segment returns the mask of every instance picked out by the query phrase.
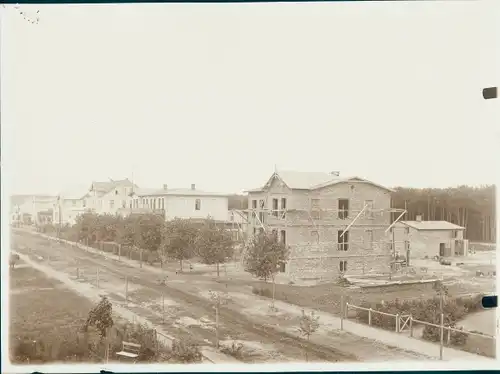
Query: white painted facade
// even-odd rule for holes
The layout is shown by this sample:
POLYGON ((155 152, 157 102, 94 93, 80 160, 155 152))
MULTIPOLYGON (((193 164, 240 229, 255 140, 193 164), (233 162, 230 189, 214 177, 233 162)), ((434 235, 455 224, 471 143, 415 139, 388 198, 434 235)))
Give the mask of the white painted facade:
POLYGON ((176 218, 187 219, 203 219, 210 217, 215 220, 227 222, 228 218, 228 197, 226 194, 214 193, 196 190, 193 185, 191 189, 168 189, 165 187, 160 190, 139 190, 134 193, 128 206, 130 211, 137 209, 148 209, 155 212, 163 214, 166 220, 172 220, 176 218))
POLYGON ((64 225, 68 224, 73 226, 76 222, 77 217, 85 212, 85 199, 81 198, 67 198, 61 197, 60 201, 55 205, 53 212, 53 220, 54 224, 58 225, 60 224, 64 225))

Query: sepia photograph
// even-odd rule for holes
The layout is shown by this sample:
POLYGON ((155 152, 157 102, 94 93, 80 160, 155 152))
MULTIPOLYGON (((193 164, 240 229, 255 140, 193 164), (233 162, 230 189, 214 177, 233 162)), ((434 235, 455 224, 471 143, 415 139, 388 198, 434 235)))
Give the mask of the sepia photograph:
POLYGON ((494 1, 362 2, 336 1, 293 3, 22 4, 1 6, 2 294, 2 372, 152 371, 191 370, 222 371, 221 363, 237 371, 256 370, 358 369, 496 368, 497 308, 483 308, 482 297, 496 295, 496 242, 498 233, 496 189, 500 143, 497 100, 487 100, 483 90, 499 83, 498 29, 494 1))

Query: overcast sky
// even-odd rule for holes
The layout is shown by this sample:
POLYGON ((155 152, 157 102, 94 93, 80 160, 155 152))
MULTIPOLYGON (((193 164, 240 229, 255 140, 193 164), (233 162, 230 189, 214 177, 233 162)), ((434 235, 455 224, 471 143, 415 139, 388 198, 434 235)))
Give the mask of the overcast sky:
POLYGON ((233 193, 262 185, 277 167, 307 171, 340 171, 342 175, 364 177, 388 186, 438 187, 494 183, 499 157, 498 102, 482 100, 481 88, 498 84, 499 42, 491 1, 452 2, 323 3, 319 4, 177 4, 20 7, 32 16, 39 9, 40 23, 30 24, 12 8, 5 11, 2 21, 2 160, 8 193, 56 193, 72 185, 89 185, 93 181, 130 177, 142 187, 188 187, 194 182, 201 189, 233 193))

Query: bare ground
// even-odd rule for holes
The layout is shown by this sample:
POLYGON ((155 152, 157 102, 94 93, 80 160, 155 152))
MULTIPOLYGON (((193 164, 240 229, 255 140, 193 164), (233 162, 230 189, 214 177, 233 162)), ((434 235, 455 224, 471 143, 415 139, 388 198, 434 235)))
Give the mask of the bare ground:
POLYGON ((120 303, 125 306, 125 275, 129 276, 129 309, 146 317, 158 325, 170 325, 186 330, 202 344, 210 345, 214 338, 213 326, 214 312, 208 300, 199 293, 211 289, 217 289, 244 295, 250 299, 242 304, 235 303, 222 308, 220 313, 221 329, 221 338, 227 340, 238 340, 261 343, 261 359, 256 358, 254 362, 269 360, 269 354, 301 362, 306 349, 310 361, 377 361, 386 357, 393 360, 416 359, 416 354, 336 331, 318 335, 318 340, 307 343, 288 328, 298 321, 283 322, 283 328, 276 326, 276 321, 266 313, 257 315, 249 313, 247 309, 255 298, 251 293, 251 289, 235 282, 227 283, 194 274, 180 274, 174 279, 170 278, 166 287, 158 284, 159 274, 130 266, 80 249, 55 243, 49 245, 47 240, 24 234, 23 236, 13 235, 16 242, 27 248, 19 250, 32 258, 47 263, 56 270, 71 275, 76 279, 77 267, 80 281, 97 285, 97 268, 99 268, 99 287, 107 292, 120 303), (162 297, 165 302, 165 312, 162 318, 162 297))

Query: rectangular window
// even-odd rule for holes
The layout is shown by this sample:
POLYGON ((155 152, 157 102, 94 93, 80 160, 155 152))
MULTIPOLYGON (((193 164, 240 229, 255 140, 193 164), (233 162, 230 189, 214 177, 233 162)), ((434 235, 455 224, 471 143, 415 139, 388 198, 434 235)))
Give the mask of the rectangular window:
POLYGON ((365 203, 366 208, 364 212, 366 218, 370 219, 374 219, 374 214, 373 210, 374 208, 374 204, 373 200, 366 200, 365 203))
POLYGON ((286 232, 285 230, 281 230, 281 242, 286 245, 286 232))
POLYGON ((278 209, 279 209, 278 204, 278 200, 277 198, 273 198, 272 209, 273 210, 272 214, 276 217, 278 217, 279 214, 278 209))
POLYGON ((366 231, 366 243, 365 248, 370 250, 373 249, 373 230, 369 229, 367 230, 366 231))
POLYGON ((265 219, 264 212, 259 212, 259 217, 260 223, 264 224, 265 222, 264 223, 265 219))
POLYGON ((343 232, 343 230, 338 230, 338 244, 337 249, 340 251, 347 251, 349 248, 349 233, 350 232, 346 231, 343 236, 341 236, 343 232))
POLYGON ((341 219, 347 219, 349 215, 349 200, 347 199, 339 199, 338 202, 338 218, 341 219))
POLYGON ((253 234, 255 237, 256 233, 256 227, 253 227, 253 234))
POLYGON ((131 201, 129 203, 129 208, 132 209, 133 207, 133 203, 135 202, 131 201))
POLYGON ((265 201, 263 200, 259 200, 259 207, 260 209, 264 209, 265 207, 265 201))
POLYGON ((110 208, 114 208, 114 200, 110 200, 109 203, 110 208))
POLYGON ((343 260, 342 259, 339 263, 339 269, 341 273, 343 273, 347 271, 347 261, 343 260))
POLYGON ((286 269, 286 263, 284 262, 280 262, 279 266, 280 266, 279 272, 280 271, 282 273, 284 273, 286 269))
POLYGON ((257 209, 257 200, 252 200, 252 209, 257 209))
POLYGON ((312 232, 311 230, 311 241, 314 243, 319 243, 319 232, 317 230, 313 230, 312 232))
POLYGON ((124 200, 122 200, 122 207, 125 208, 126 208, 126 201, 124 200))
POLYGON ((200 199, 196 199, 195 204, 195 210, 197 210, 197 211, 201 210, 201 201, 200 199))
POLYGON ((285 198, 281 198, 281 209, 282 211, 281 216, 283 219, 286 218, 287 201, 287 199, 285 198))

